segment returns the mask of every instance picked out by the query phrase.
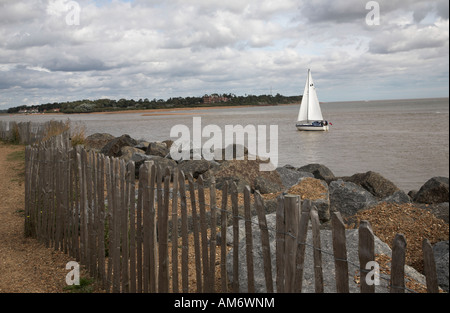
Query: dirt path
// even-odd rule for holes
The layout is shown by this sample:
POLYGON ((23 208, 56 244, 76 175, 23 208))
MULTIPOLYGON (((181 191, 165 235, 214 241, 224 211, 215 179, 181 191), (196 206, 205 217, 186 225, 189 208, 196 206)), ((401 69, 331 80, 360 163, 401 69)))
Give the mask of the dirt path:
POLYGON ((69 271, 65 269, 65 265, 70 260, 69 256, 50 248, 47 248, 34 239, 24 237, 24 161, 20 151, 24 150, 24 146, 11 146, 0 142, 0 293, 51 293, 64 292, 65 278, 69 271))

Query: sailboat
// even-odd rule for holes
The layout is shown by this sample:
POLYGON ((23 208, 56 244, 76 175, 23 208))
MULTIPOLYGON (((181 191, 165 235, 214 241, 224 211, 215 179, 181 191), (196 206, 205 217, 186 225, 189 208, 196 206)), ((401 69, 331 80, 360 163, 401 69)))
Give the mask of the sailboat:
POLYGON ((329 125, 328 121, 324 120, 322 114, 318 98, 316 93, 315 88, 310 69, 308 69, 308 74, 303 95, 296 124, 297 129, 303 131, 329 131, 329 125))

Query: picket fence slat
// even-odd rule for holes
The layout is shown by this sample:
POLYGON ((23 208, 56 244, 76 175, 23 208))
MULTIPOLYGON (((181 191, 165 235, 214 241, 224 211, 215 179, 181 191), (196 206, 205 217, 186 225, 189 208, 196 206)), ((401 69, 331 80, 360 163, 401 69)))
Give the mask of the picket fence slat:
MULTIPOLYGON (((276 266, 277 280, 276 282, 277 292, 282 293, 284 292, 285 278, 285 270, 284 265, 285 257, 284 259, 285 247, 285 215, 284 198, 280 195, 277 199, 276 224, 276 266)), ((297 247, 295 247, 295 251, 297 251, 297 247)))
POLYGON ((266 291, 269 293, 273 293, 274 291, 271 262, 269 237, 266 217, 264 211, 264 204, 261 195, 259 191, 255 191, 254 195, 255 197, 255 201, 259 224, 261 235, 262 250, 264 266, 264 273, 266 285, 266 291))
POLYGON ((246 253, 247 275, 247 285, 249 293, 254 293, 255 291, 254 271, 253 260, 253 238, 251 218, 251 204, 250 187, 246 186, 244 189, 244 215, 245 221, 246 253))
POLYGON ((404 268, 405 266, 406 244, 406 240, 403 234, 397 234, 394 238, 392 245, 392 251, 391 274, 391 293, 404 293, 405 289, 405 272, 404 268))
POLYGON ((226 211, 228 200, 228 183, 224 183, 222 189, 221 217, 221 292, 224 293, 228 292, 228 285, 227 287, 228 278, 226 266, 227 242, 227 218, 226 211))
POLYGON ((296 287, 294 291, 296 293, 302 292, 303 280, 304 269, 305 263, 305 251, 306 247, 304 243, 306 242, 308 227, 310 216, 310 207, 311 203, 305 200, 301 206, 301 212, 299 225, 297 250, 296 261, 295 285, 296 287))
POLYGON ((333 249, 335 265, 336 277, 336 291, 339 293, 349 293, 348 265, 347 258, 346 240, 345 229, 345 225, 341 215, 339 212, 333 212, 332 217, 332 227, 333 249))
POLYGON ((201 260, 202 256, 201 257, 199 226, 199 218, 197 212, 197 205, 195 193, 194 179, 191 172, 187 174, 188 179, 190 195, 190 199, 192 214, 192 224, 194 240, 195 265, 197 292, 200 293, 203 291, 202 272, 201 260))
POLYGON ((182 293, 189 293, 189 269, 188 265, 189 259, 189 248, 188 227, 187 204, 186 195, 185 174, 180 169, 179 174, 179 179, 178 179, 180 195, 181 224, 182 247, 181 252, 181 266, 182 288, 182 293))
POLYGON ((375 254, 374 235, 370 223, 367 221, 361 221, 359 228, 359 244, 358 246, 360 266, 360 285, 361 293, 375 293, 375 284, 368 284, 366 278, 367 272, 366 265, 370 262, 375 261, 375 254))
POLYGON ((439 291, 438 281, 436 269, 436 264, 432 247, 428 239, 425 238, 422 243, 422 247, 424 259, 424 272, 426 277, 427 291, 429 293, 438 293, 439 291))
POLYGON ((296 280, 295 282, 296 259, 298 231, 299 216, 300 204, 300 197, 293 195, 285 195, 284 200, 285 231, 286 233, 284 241, 285 241, 285 258, 284 256, 285 262, 285 270, 284 268, 285 282, 283 292, 290 293, 294 293, 296 280))

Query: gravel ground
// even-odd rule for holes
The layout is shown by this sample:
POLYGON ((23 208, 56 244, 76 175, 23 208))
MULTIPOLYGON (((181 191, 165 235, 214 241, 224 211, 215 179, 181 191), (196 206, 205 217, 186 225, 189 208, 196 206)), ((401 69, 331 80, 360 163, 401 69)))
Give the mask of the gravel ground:
MULTIPOLYGON (((0 293, 60 293, 65 292, 64 287, 66 286, 65 279, 69 271, 65 269, 67 262, 72 261, 69 256, 61 252, 44 246, 34 239, 25 237, 23 232, 24 226, 24 166, 23 155, 24 147, 9 145, 0 142, 0 270, 0 293)), ((81 277, 86 274, 82 270, 81 277)))

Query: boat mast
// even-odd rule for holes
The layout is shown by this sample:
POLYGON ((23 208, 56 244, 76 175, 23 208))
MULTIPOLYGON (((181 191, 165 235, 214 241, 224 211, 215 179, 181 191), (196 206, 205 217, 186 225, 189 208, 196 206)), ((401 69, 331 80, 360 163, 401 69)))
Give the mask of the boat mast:
POLYGON ((307 94, 306 111, 307 121, 309 124, 309 102, 310 86, 309 78, 310 76, 310 69, 308 69, 307 82, 308 89, 307 90, 307 94))

